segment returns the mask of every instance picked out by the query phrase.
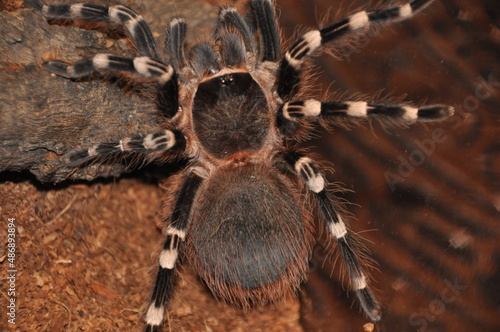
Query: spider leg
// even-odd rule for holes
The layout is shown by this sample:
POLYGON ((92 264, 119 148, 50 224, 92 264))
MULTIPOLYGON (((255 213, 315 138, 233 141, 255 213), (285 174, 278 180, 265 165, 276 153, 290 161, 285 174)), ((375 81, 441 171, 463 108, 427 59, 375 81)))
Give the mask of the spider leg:
POLYGON ((184 18, 179 17, 171 19, 169 23, 165 40, 165 50, 169 57, 169 61, 173 67, 177 72, 186 66, 186 62, 184 48, 184 42, 186 37, 187 29, 187 25, 184 18))
POLYGON ((242 17, 237 11, 234 7, 224 6, 219 10, 218 17, 217 26, 215 32, 215 40, 219 39, 225 32, 236 33, 236 32, 240 35, 243 40, 245 47, 246 51, 253 52, 255 49, 255 42, 250 28, 242 17))
POLYGON ((38 0, 28 0, 27 5, 40 11, 43 16, 49 20, 81 20, 93 22, 113 23, 123 25, 127 30, 134 41, 140 55, 148 56, 155 59, 159 59, 156 44, 148 25, 140 15, 129 7, 118 5, 108 7, 95 4, 82 3, 58 5, 46 5, 38 0))
POLYGON ((279 32, 277 26, 273 4, 272 4, 271 0, 251 0, 250 5, 253 12, 257 28, 260 34, 260 54, 262 62, 267 61, 277 62, 279 59, 281 50, 280 47, 280 43, 279 32))
POLYGON ((68 78, 78 78, 90 75, 96 71, 123 71, 135 73, 147 78, 154 78, 162 83, 170 81, 174 73, 173 68, 149 57, 143 56, 133 58, 124 56, 105 54, 98 54, 91 58, 82 60, 73 64, 69 64, 61 61, 51 61, 47 62, 44 68, 53 73, 68 78))
POLYGON ((61 61, 50 61, 45 65, 45 69, 60 76, 68 78, 78 78, 90 75, 96 71, 110 71, 129 72, 137 74, 147 78, 151 78, 155 80, 157 84, 156 91, 156 101, 157 107, 161 114, 168 118, 172 118, 178 112, 178 88, 177 75, 172 66, 166 65, 147 56, 142 56, 133 58, 121 56, 105 54, 97 54, 92 58, 82 60, 73 64, 69 64, 61 61))
POLYGON ((422 122, 440 120, 453 115, 454 111, 453 107, 444 105, 430 105, 419 107, 413 107, 405 105, 397 105, 375 104, 363 101, 331 101, 323 102, 313 99, 286 102, 281 109, 278 116, 282 116, 281 123, 283 124, 287 121, 298 122, 304 118, 316 118, 329 119, 335 117, 351 118, 384 117, 405 122, 413 122, 417 121, 422 122))
POLYGON ((331 195, 328 191, 326 181, 318 169, 313 160, 295 151, 291 151, 286 153, 282 156, 284 161, 288 164, 288 168, 302 180, 310 191, 318 205, 326 227, 331 235, 337 241, 341 254, 349 272, 352 287, 353 287, 364 311, 372 321, 379 321, 381 317, 380 307, 367 283, 367 277, 363 271, 347 226, 342 217, 339 213, 331 195))
POLYGON ((185 147, 185 139, 182 133, 178 131, 167 130, 163 130, 143 136, 139 135, 114 142, 102 142, 89 148, 72 151, 64 156, 69 166, 76 166, 92 159, 102 158, 121 153, 133 153, 137 154, 142 153, 158 152, 161 151, 164 153, 168 151, 175 155, 185 147))
POLYGON ((288 100, 298 92, 301 75, 301 69, 303 62, 317 50, 326 44, 336 40, 352 32, 364 29, 374 24, 388 23, 402 20, 408 18, 431 3, 434 0, 413 0, 406 4, 398 6, 367 11, 360 11, 319 30, 313 30, 306 33, 297 39, 288 50, 281 62, 278 77, 278 93, 283 99, 288 100))
POLYGON ((166 239, 162 250, 159 257, 159 268, 150 304, 145 316, 145 321, 147 325, 145 331, 148 332, 158 331, 163 321, 165 309, 171 297, 173 291, 175 279, 175 265, 178 259, 179 249, 186 236, 191 208, 196 194, 202 182, 202 178, 192 172, 185 178, 175 204, 174 211, 171 217, 171 223, 166 229, 166 239))

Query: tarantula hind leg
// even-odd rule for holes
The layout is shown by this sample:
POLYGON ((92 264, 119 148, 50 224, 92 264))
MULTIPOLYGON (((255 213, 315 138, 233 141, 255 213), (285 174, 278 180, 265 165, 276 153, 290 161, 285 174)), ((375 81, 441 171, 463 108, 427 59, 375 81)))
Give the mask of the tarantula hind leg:
POLYGON ((320 172, 312 159, 298 152, 290 151, 281 156, 288 166, 288 169, 304 182, 318 205, 325 226, 330 234, 337 242, 342 257, 349 274, 351 286, 355 292, 363 310, 368 317, 374 322, 381 320, 381 309, 368 284, 368 278, 362 269, 358 255, 358 250, 354 244, 351 233, 348 229, 347 225, 337 208, 331 193, 328 191, 326 180, 320 172))
POLYGON ((172 130, 164 130, 146 135, 139 135, 113 142, 101 142, 89 148, 76 150, 69 152, 63 157, 68 166, 77 166, 94 159, 103 159, 120 153, 125 154, 137 154, 155 152, 163 152, 161 157, 167 157, 169 152, 173 156, 177 155, 185 146, 185 140, 183 135, 180 131, 172 130))
POLYGON ((177 261, 180 248, 185 239, 188 228, 189 216, 195 196, 202 182, 202 178, 192 172, 187 175, 179 192, 177 198, 169 226, 166 229, 166 239, 162 250, 159 257, 159 266, 155 284, 149 305, 145 317, 146 327, 145 332, 157 332, 163 321, 166 307, 169 302, 174 289, 175 277, 175 265, 177 261))

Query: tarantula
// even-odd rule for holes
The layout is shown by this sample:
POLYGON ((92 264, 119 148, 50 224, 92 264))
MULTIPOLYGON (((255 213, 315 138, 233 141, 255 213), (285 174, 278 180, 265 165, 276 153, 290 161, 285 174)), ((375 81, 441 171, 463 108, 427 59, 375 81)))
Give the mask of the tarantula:
POLYGON ((357 12, 326 27, 303 34, 283 54, 272 0, 250 0, 247 16, 241 16, 233 7, 225 6, 220 9, 213 44, 200 43, 191 48, 188 59, 183 46, 187 28, 184 18, 175 17, 169 22, 165 44, 166 54, 160 55, 149 27, 138 13, 123 5, 107 6, 87 4, 46 5, 37 0, 30 0, 26 2, 49 20, 80 20, 122 25, 135 43, 138 55, 132 58, 118 55, 100 54, 73 64, 52 60, 44 66, 48 71, 67 78, 80 78, 98 71, 130 72, 154 84, 156 108, 163 119, 161 130, 73 151, 63 157, 69 165, 80 166, 91 160, 113 155, 126 154, 145 156, 149 160, 173 161, 180 156, 189 160, 179 183, 170 218, 165 229, 166 238, 159 259, 159 268, 150 304, 145 314, 146 331, 158 331, 175 285, 175 268, 181 250, 215 296, 242 307, 264 304, 280 299, 286 291, 297 289, 305 279, 314 239, 312 206, 316 206, 319 221, 337 243, 349 274, 351 285, 366 315, 373 321, 381 320, 381 309, 368 285, 368 278, 362 269, 355 244, 339 206, 324 177, 314 161, 290 143, 306 135, 314 121, 319 123, 333 119, 378 117, 408 122, 442 119, 454 113, 451 107, 439 105, 421 107, 379 104, 356 100, 320 101, 313 99, 296 100, 302 84, 304 63, 326 44, 334 42, 353 32, 367 28, 374 23, 385 23, 406 19, 429 4, 433 0, 414 0, 401 6, 357 12))

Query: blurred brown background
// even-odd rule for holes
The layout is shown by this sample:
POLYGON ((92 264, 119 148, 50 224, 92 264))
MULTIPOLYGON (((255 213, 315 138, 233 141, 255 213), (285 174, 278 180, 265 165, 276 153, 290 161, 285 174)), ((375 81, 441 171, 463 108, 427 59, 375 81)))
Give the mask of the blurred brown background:
MULTIPOLYGON (((351 220, 351 228, 365 238, 377 267, 371 271, 373 284, 384 308, 384 320, 375 326, 375 331, 498 331, 500 327, 500 245, 499 241, 500 203, 500 67, 500 6, 496 1, 436 0, 427 10, 410 20, 363 35, 354 46, 338 47, 339 60, 326 55, 318 58, 318 83, 311 93, 319 98, 335 93, 361 93, 377 99, 388 97, 421 103, 441 103, 455 106, 456 115, 447 122, 402 128, 371 123, 349 130, 320 131, 322 137, 305 143, 332 164, 336 172, 327 176, 350 190, 342 197, 354 203, 348 207, 356 218, 351 220)), ((158 216, 163 191, 151 169, 114 179, 51 185, 69 174, 57 171, 57 156, 69 149, 140 132, 152 127, 151 104, 133 92, 124 97, 121 88, 100 80, 74 82, 51 76, 40 68, 44 59, 56 57, 72 61, 96 52, 127 53, 129 47, 119 38, 110 41, 103 33, 47 25, 42 17, 21 8, 21 1, 2 1, 0 24, 0 133, 2 170, 29 171, 0 173, 0 212, 2 222, 13 216, 17 222, 18 313, 16 331, 90 331, 141 330, 136 326, 153 282, 156 257, 161 239, 158 216)), ((311 260, 311 275, 298 299, 245 313, 216 302, 185 265, 169 318, 171 331, 362 331, 366 322, 342 280, 338 264, 333 268, 334 256, 327 256, 321 241, 311 260)), ((108 4, 124 3, 139 10, 161 38, 168 18, 181 13, 192 23, 191 42, 200 40, 197 31, 211 32, 217 9, 205 3, 137 0, 124 2, 90 1, 108 4)), ((289 40, 298 26, 314 27, 326 17, 339 18, 358 9, 386 4, 363 1, 277 1, 283 36, 289 40)), ((98 175, 117 175, 125 172, 121 167, 88 169, 74 177, 91 179, 98 175)), ((7 301, 5 278, 0 280, 0 307, 7 301)), ((0 268, 6 270, 5 245, 0 246, 0 268)), ((2 309, 0 330, 8 326, 2 309)), ((6 226, 1 226, 0 243, 4 243, 6 226)))

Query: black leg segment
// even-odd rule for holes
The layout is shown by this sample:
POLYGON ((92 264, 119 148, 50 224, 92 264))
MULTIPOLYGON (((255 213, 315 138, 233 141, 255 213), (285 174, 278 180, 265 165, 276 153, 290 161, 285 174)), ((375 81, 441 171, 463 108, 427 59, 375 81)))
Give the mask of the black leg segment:
POLYGON ((254 18, 259 32, 260 44, 261 61, 270 61, 275 62, 279 60, 280 54, 280 41, 273 5, 270 0, 253 0, 249 3, 254 14, 254 18))

